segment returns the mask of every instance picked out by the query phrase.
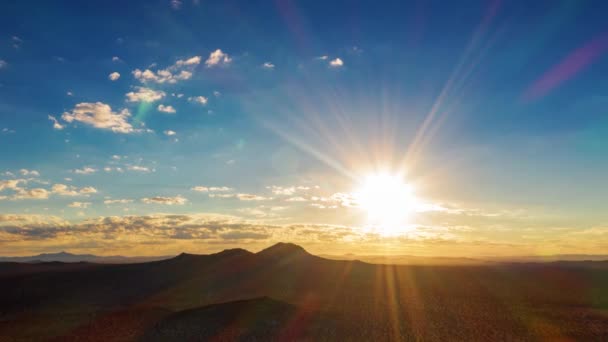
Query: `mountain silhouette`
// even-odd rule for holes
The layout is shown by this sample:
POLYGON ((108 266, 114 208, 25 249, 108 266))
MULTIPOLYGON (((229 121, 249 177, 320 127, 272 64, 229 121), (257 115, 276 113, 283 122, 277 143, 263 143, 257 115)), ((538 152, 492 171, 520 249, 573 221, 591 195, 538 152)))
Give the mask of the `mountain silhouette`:
POLYGON ((27 262, 31 263, 50 262, 63 262, 67 263, 76 262, 107 263, 129 263, 146 262, 170 258, 167 256, 139 257, 128 257, 116 255, 117 256, 100 256, 89 254, 75 254, 64 251, 56 253, 44 253, 32 256, 14 257, 0 257, 0 262, 27 262))
POLYGON ((219 340, 431 340, 608 340, 608 299, 602 295, 608 287, 608 262, 590 262, 430 266, 377 265, 347 260, 328 260, 311 254, 298 245, 279 243, 255 253, 240 249, 232 249, 209 255, 183 254, 168 259, 134 264, 54 263, 0 263, 0 340, 78 340, 97 341, 158 339, 203 340, 210 336, 219 340), (529 323, 532 318, 543 325, 529 323))

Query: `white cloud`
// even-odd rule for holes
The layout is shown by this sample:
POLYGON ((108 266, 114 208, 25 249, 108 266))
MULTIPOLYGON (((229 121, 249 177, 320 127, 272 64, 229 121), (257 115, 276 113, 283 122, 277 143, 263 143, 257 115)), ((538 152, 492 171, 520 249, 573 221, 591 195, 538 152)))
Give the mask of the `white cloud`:
POLYGON ((321 60, 327 60, 329 57, 326 55, 321 55, 323 56, 316 57, 316 59, 321 60))
POLYGON ((175 63, 173 67, 177 68, 185 66, 189 66, 196 65, 200 64, 201 60, 201 56, 194 56, 190 58, 185 60, 179 60, 175 63))
POLYGON ((131 203, 134 201, 131 199, 110 199, 108 200, 104 200, 104 204, 108 205, 115 204, 124 204, 131 203))
POLYGON ((0 69, 6 68, 8 64, 5 60, 0 59, 0 69))
POLYGON ((339 58, 335 58, 329 62, 330 67, 337 68, 342 67, 344 65, 343 61, 339 58))
POLYGON ((162 70, 158 70, 155 72, 148 69, 143 70, 137 69, 132 72, 132 73, 136 79, 143 83, 149 82, 153 82, 161 84, 164 83, 174 84, 181 80, 189 80, 192 76, 192 72, 184 70, 178 71, 180 73, 174 74, 170 71, 166 69, 162 70))
POLYGON ((198 103, 202 105, 206 105, 208 101, 208 98, 203 96, 197 96, 193 97, 189 97, 187 101, 194 102, 198 103))
POLYGON ((68 96, 73 96, 73 92, 69 91, 67 91, 66 94, 68 96))
POLYGON ((59 123, 57 119, 53 116, 49 115, 48 118, 49 120, 53 122, 53 129, 57 130, 61 130, 64 129, 65 126, 59 123))
POLYGON ((154 170, 147 167, 134 165, 131 165, 127 167, 128 170, 133 171, 146 173, 153 172, 154 170))
POLYGON ((201 192, 227 192, 232 191, 235 189, 228 187, 224 186, 218 187, 194 186, 196 187, 191 188, 191 190, 201 192))
POLYGON ((173 136, 177 134, 175 131, 170 130, 166 130, 165 129, 164 134, 168 136, 173 136))
POLYGON ((116 72, 112 72, 108 77, 111 81, 115 81, 119 79, 121 75, 119 74, 121 73, 116 72))
POLYGON ((170 105, 166 106, 162 104, 159 104, 157 108, 157 110, 164 113, 168 113, 172 114, 176 113, 176 112, 175 108, 170 105))
POLYGON ((80 169, 75 169, 72 171, 76 174, 84 174, 84 175, 88 174, 92 174, 98 171, 97 170, 97 169, 90 167, 84 167, 80 169))
POLYGON ((40 175, 40 173, 38 171, 34 170, 20 169, 19 172, 21 175, 26 176, 39 177, 40 175))
POLYGON ((188 200, 178 195, 178 196, 173 197, 169 197, 157 196, 148 198, 144 198, 141 200, 143 203, 150 204, 154 204, 175 205, 184 205, 188 200))
POLYGON ((275 185, 267 187, 267 189, 271 190, 273 194, 278 195, 293 195, 297 192, 306 191, 311 189, 310 187, 304 186, 292 186, 288 187, 276 186, 275 185))
POLYGON ((166 93, 162 91, 159 91, 144 87, 136 87, 137 92, 130 92, 126 94, 127 100, 129 102, 153 102, 161 99, 165 97, 166 93))
POLYGON ((78 202, 76 201, 69 204, 68 203, 68 207, 73 208, 88 208, 91 204, 91 202, 78 202))
POLYGON ((232 58, 227 54, 223 52, 222 51, 221 49, 217 49, 211 53, 210 54, 208 58, 205 62, 205 63, 207 67, 212 67, 226 65, 230 64, 232 62, 232 58))
POLYGON ((297 197, 291 197, 286 199, 285 201, 290 202, 304 202, 309 201, 305 198, 300 196, 295 196, 297 197))
POLYGON ((262 66, 263 68, 268 69, 274 69, 275 67, 275 65, 270 62, 265 62, 262 66))
POLYGON ((83 123, 97 128, 110 130, 116 133, 131 133, 139 130, 134 129, 127 119, 130 115, 130 113, 126 108, 119 112, 113 112, 110 106, 101 102, 91 103, 85 103, 78 103, 71 112, 64 112, 61 117, 66 122, 71 123, 75 121, 83 123))
POLYGON ((144 70, 136 69, 132 72, 133 76, 141 82, 144 83, 150 82, 162 84, 165 83, 173 84, 183 80, 187 80, 191 78, 193 74, 193 70, 201 61, 201 56, 194 56, 184 60, 179 60, 174 64, 164 69, 160 69, 155 71, 148 69, 150 68, 144 70))
POLYGON ((115 56, 113 56, 112 59, 113 62, 120 62, 121 60, 119 57, 115 56))

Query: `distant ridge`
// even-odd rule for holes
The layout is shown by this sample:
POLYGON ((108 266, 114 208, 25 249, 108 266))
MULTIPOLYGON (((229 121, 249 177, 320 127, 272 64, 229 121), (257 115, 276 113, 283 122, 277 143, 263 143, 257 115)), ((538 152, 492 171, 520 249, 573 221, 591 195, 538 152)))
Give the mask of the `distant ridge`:
POLYGON ((71 263, 85 262, 94 263, 103 263, 107 264, 116 263, 120 264, 123 263, 140 263, 161 260, 171 258, 172 256, 135 257, 118 256, 98 256, 90 254, 74 254, 64 251, 56 253, 44 253, 32 256, 14 257, 0 257, 0 262, 40 263, 56 262, 71 263))

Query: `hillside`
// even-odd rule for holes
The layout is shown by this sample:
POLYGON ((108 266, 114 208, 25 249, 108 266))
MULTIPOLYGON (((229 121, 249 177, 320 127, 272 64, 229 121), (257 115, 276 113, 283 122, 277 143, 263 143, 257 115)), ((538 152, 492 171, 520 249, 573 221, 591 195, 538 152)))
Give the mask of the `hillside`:
POLYGON ((178 330, 186 340, 193 334, 197 336, 261 336, 278 339, 299 337, 312 340, 403 340, 421 338, 432 341, 459 340, 608 340, 608 262, 596 262, 423 266, 374 265, 356 261, 327 260, 310 254, 300 247, 292 244, 278 244, 256 253, 235 249, 208 255, 182 254, 170 259, 139 264, 105 265, 55 263, 40 271, 45 264, 19 264, 19 272, 10 271, 16 264, 0 264, 0 341, 12 337, 30 340, 56 339, 61 340, 133 340, 167 336, 178 330), (248 321, 247 313, 259 312, 253 316, 262 321, 248 321), (211 327, 204 333, 198 330, 202 327, 211 327), (277 329, 267 325, 275 320, 277 329), (242 319, 251 325, 239 325, 242 319))

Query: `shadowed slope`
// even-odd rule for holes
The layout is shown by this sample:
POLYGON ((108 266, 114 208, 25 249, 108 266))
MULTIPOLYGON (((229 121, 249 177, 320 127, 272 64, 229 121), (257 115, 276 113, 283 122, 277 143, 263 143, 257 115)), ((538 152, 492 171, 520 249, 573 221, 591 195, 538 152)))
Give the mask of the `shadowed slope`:
MULTIPOLYGON (((28 340, 43 340, 53 337, 84 336, 98 329, 106 329, 97 334, 107 340, 124 340, 125 335, 140 336, 157 322, 173 312, 201 308, 209 305, 266 296, 295 306, 296 312, 286 326, 292 336, 306 336, 313 331, 313 338, 381 340, 420 339, 435 341, 456 340, 602 340, 608 339, 608 267, 602 263, 530 264, 508 264, 477 266, 413 266, 373 265, 355 261, 328 260, 311 255, 300 247, 290 244, 278 244, 254 254, 239 248, 209 255, 182 254, 172 259, 133 265, 100 265, 76 268, 74 264, 65 269, 59 264, 44 272, 5 274, 0 282, 0 337, 17 337, 28 340), (319 317, 335 317, 328 321, 319 317)), ((231 313, 230 305, 219 311, 231 313)))
POLYGON ((223 341, 245 340, 250 341, 267 341, 279 338, 288 323, 297 311, 295 306, 265 297, 253 299, 237 301, 211 305, 199 308, 182 311, 171 315, 159 322, 144 335, 141 341, 206 341, 210 340, 223 341))

